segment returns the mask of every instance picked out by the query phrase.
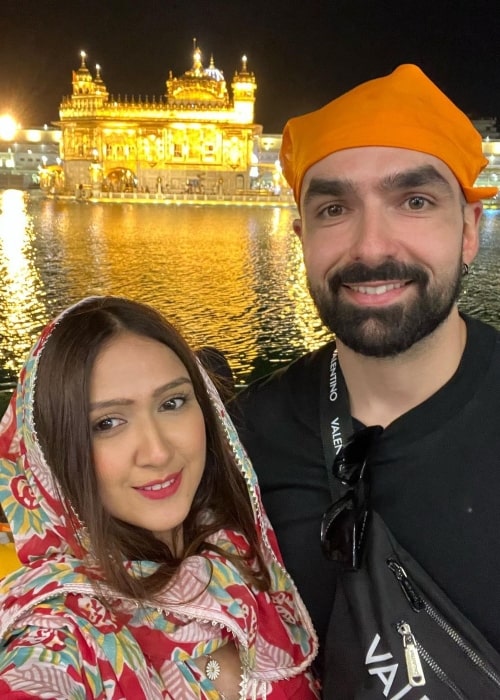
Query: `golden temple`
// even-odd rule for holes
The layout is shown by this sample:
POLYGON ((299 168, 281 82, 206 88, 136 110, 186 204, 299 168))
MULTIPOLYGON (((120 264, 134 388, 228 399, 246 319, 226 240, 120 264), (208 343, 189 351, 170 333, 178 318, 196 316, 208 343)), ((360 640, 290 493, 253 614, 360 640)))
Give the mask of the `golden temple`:
POLYGON ((101 68, 97 64, 94 77, 86 65, 86 53, 81 51, 81 65, 72 76, 72 94, 64 98, 60 105, 58 126, 61 130, 60 155, 64 165, 60 172, 53 171, 51 187, 54 191, 89 190, 89 195, 107 192, 188 193, 212 195, 244 192, 250 190, 254 142, 262 133, 262 126, 254 123, 254 108, 257 85, 254 74, 247 69, 247 59, 243 55, 240 69, 235 71, 229 91, 222 71, 217 68, 212 57, 207 68, 203 66, 201 50, 194 39, 192 67, 180 77, 168 76, 165 94, 160 97, 115 97, 109 93, 101 75, 101 68))
MULTIPOLYGON (((72 72, 72 94, 62 99, 59 109, 58 129, 40 130, 33 143, 32 129, 26 132, 26 143, 17 143, 20 132, 2 145, 0 137, 0 183, 4 186, 40 186, 42 190, 57 196, 67 196, 101 201, 123 199, 138 201, 194 202, 293 205, 293 195, 282 175, 279 157, 282 134, 264 134, 262 126, 254 122, 255 94, 258 87, 254 73, 248 70, 246 56, 242 56, 240 69, 234 72, 229 91, 223 72, 216 67, 212 56, 207 67, 203 65, 201 49, 193 39, 192 67, 176 78, 169 72, 161 97, 110 95, 97 64, 93 76, 87 65, 85 51, 80 53, 80 67, 72 72), (59 155, 51 147, 59 138, 59 155)), ((476 180, 479 186, 499 185, 500 141, 496 119, 484 118, 473 122, 483 137, 483 150, 489 164, 476 180)), ((484 204, 498 209, 500 199, 498 195, 484 204)))

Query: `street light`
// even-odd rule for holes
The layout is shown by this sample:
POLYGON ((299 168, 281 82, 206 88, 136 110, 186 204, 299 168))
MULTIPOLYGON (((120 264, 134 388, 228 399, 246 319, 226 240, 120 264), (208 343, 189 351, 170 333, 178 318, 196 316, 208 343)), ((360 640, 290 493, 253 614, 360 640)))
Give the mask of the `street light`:
POLYGON ((12 141, 16 133, 18 127, 15 121, 11 115, 5 114, 0 117, 0 139, 4 141, 12 141))

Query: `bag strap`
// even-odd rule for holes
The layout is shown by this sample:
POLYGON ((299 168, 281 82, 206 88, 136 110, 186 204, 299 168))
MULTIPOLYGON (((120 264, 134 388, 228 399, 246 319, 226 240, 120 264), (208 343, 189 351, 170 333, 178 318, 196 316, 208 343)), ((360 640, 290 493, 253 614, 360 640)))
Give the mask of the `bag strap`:
POLYGON ((332 500, 336 500, 339 496, 338 491, 338 485, 333 477, 332 466, 335 458, 354 432, 349 403, 347 388, 339 363, 336 344, 326 346, 331 352, 324 351, 322 358, 320 385, 320 420, 321 434, 326 471, 332 500))

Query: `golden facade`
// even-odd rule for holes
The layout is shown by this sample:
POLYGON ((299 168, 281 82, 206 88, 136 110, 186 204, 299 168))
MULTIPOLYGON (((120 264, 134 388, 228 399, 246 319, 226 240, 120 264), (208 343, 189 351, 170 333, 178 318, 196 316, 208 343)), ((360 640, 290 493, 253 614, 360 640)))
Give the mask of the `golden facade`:
POLYGON ((97 65, 94 78, 87 67, 85 53, 81 52, 81 65, 73 74, 71 95, 64 98, 60 106, 61 156, 63 160, 66 190, 88 189, 94 192, 123 191, 221 194, 249 190, 254 139, 262 133, 262 127, 254 122, 255 93, 257 86, 254 74, 247 69, 247 59, 243 56, 241 69, 235 72, 229 93, 223 73, 214 65, 213 57, 206 69, 203 65, 201 51, 194 41, 193 66, 180 77, 167 76, 165 95, 159 98, 114 97, 110 95, 97 65))

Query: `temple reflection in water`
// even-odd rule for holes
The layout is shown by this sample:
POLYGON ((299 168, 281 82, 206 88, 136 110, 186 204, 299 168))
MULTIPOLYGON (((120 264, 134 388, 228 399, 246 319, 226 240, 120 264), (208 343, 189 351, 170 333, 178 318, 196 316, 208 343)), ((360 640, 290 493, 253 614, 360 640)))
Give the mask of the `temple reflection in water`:
POLYGON ((63 99, 59 110, 61 135, 60 154, 64 164, 61 170, 53 169, 50 187, 73 192, 81 186, 95 195, 104 191, 136 191, 150 193, 228 194, 276 186, 281 178, 275 162, 263 162, 259 169, 256 162, 256 139, 262 135, 262 126, 254 122, 254 108, 257 85, 254 73, 248 70, 246 57, 242 56, 240 69, 235 71, 229 90, 224 75, 211 58, 207 67, 203 64, 201 51, 194 40, 192 67, 179 77, 174 77, 170 71, 165 87, 165 94, 160 97, 112 96, 109 92, 97 64, 94 76, 87 66, 85 52, 81 52, 81 65, 73 74, 71 95, 63 99))
POLYGON ((94 204, 48 198, 11 190, 0 194, 0 272, 3 282, 0 292, 0 391, 2 370, 10 379, 18 372, 31 345, 46 322, 64 308, 82 297, 95 294, 115 294, 148 302, 160 310, 183 331, 193 346, 214 345, 225 351, 239 384, 322 343, 329 334, 321 325, 307 291, 299 241, 290 230, 295 211, 288 208, 135 206, 131 204, 94 204))

